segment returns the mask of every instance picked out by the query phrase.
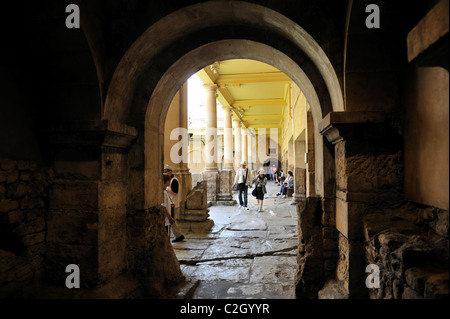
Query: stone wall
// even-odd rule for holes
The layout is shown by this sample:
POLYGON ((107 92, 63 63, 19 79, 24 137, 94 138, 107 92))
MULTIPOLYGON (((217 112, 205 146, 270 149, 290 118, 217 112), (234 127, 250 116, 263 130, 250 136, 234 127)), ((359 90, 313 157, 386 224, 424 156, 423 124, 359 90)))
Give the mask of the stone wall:
POLYGON ((339 239, 339 233, 336 228, 334 206, 335 200, 310 196, 303 200, 297 205, 298 219, 299 242, 298 253, 298 262, 299 268, 296 278, 296 292, 297 298, 306 298, 315 299, 321 296, 320 290, 327 281, 335 281, 338 272, 345 276, 345 271, 339 271, 339 250, 338 245, 341 241, 339 239))
POLYGON ((449 251, 448 226, 449 212, 434 208, 414 205, 406 202, 402 205, 381 211, 371 213, 364 218, 364 226, 366 243, 365 247, 366 251, 367 263, 379 265, 380 271, 380 289, 371 289, 370 294, 371 298, 382 299, 423 299, 448 298, 449 292, 449 251))
POLYGON ((300 299, 316 299, 319 291, 322 287, 324 283, 324 263, 323 256, 324 250, 322 238, 321 211, 320 199, 317 197, 309 197, 305 200, 297 205, 298 219, 298 233, 299 241, 297 261, 298 263, 298 271, 296 275, 296 297, 300 299))
POLYGON ((20 297, 26 297, 32 287, 39 282, 43 270, 46 236, 47 197, 49 184, 52 179, 52 174, 46 169, 40 167, 38 163, 31 161, 0 159, 0 274, 0 298, 13 296, 20 297))
POLYGON ((139 279, 141 286, 141 297, 166 297, 184 282, 184 276, 181 271, 180 267, 172 267, 173 264, 180 265, 171 245, 168 235, 164 227, 164 216, 160 208, 153 207, 148 210, 128 212, 127 217, 127 229, 128 239, 127 243, 128 253, 128 266, 135 277, 139 279))

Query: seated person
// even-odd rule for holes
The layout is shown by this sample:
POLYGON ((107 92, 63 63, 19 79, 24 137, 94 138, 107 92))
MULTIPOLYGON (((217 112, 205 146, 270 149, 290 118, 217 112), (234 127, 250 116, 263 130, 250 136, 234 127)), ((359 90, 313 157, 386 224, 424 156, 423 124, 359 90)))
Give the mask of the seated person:
POLYGON ((280 169, 279 173, 278 174, 277 181, 277 185, 281 185, 279 184, 282 183, 285 179, 285 175, 283 171, 283 170, 280 169))
POLYGON ((292 188, 294 187, 293 182, 294 184, 294 180, 292 171, 288 171, 288 176, 287 180, 284 180, 279 193, 275 195, 278 195, 276 196, 282 195, 282 198, 286 198, 287 190, 288 188, 292 188))

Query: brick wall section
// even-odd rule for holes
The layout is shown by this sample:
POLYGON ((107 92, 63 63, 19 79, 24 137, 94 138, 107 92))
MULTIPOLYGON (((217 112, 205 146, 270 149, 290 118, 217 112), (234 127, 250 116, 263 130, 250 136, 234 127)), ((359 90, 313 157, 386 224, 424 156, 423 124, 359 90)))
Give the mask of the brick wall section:
POLYGON ((32 288, 39 280, 42 272, 45 248, 46 234, 47 192, 51 175, 47 169, 42 168, 35 162, 18 160, 0 159, 0 268, 0 298, 14 296, 15 291, 21 291, 21 296, 26 295, 30 290, 23 288, 32 288))

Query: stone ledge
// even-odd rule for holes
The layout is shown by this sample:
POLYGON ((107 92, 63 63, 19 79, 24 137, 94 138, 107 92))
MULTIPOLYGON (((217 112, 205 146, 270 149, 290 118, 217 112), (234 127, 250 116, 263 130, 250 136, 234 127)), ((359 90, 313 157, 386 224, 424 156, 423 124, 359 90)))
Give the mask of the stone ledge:
POLYGON ((326 115, 319 125, 319 131, 322 135, 326 136, 329 142, 335 144, 341 141, 345 138, 338 128, 340 127, 353 126, 359 124, 366 124, 371 123, 378 124, 387 122, 387 113, 383 112, 370 112, 363 111, 359 112, 331 112, 326 115))
POLYGON ((81 146, 103 146, 127 149, 138 134, 138 132, 136 128, 118 123, 105 120, 101 121, 88 121, 52 123, 47 125, 45 131, 48 136, 49 144, 57 146, 57 145, 74 147, 81 146))
POLYGON ((449 0, 444 0, 437 3, 428 13, 409 33, 407 37, 408 57, 408 62, 410 62, 422 54, 439 41, 446 35, 449 33, 449 0))

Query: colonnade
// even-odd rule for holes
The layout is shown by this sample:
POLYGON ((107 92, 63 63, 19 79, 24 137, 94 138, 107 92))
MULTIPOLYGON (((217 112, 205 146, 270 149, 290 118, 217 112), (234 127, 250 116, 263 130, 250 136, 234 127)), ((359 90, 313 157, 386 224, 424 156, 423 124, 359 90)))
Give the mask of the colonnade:
MULTIPOLYGON (((234 140, 233 139, 233 126, 232 107, 228 106, 224 106, 224 164, 223 166, 224 170, 232 170, 239 165, 242 160, 248 163, 249 157, 249 146, 247 129, 240 120, 235 119, 234 140)), ((218 86, 215 84, 205 84, 204 86, 207 95, 206 114, 205 155, 205 172, 209 172, 218 171, 221 163, 218 157, 217 112, 217 107, 216 98, 218 86)))
MULTIPOLYGON (((253 163, 258 163, 262 166, 262 156, 267 157, 266 140, 258 131, 258 140, 252 130, 247 128, 245 123, 239 118, 233 116, 233 108, 229 106, 223 106, 224 116, 223 161, 219 154, 217 111, 217 98, 218 84, 205 84, 204 88, 206 92, 206 121, 203 155, 204 168, 200 175, 193 178, 188 167, 189 156, 187 151, 189 140, 187 132, 188 128, 187 103, 187 85, 183 86, 174 98, 167 114, 165 126, 165 164, 172 166, 177 177, 183 185, 182 201, 191 189, 193 181, 206 180, 208 201, 222 205, 233 204, 232 187, 235 169, 239 168, 241 161, 246 161, 250 171, 261 167, 253 167, 253 163), (176 152, 182 146, 182 154, 180 155, 176 152), (178 127, 178 134, 173 133, 178 127), (259 151, 255 151, 257 144, 259 151)), ((297 201, 303 199, 305 186, 300 177, 295 179, 299 181, 294 184, 294 199, 297 201)), ((305 175, 296 170, 294 177, 305 175)), ((275 157, 279 159, 279 149, 277 149, 275 157)), ((304 158, 303 152, 299 151, 300 157, 304 158)), ((275 139, 278 144, 278 132, 275 139)), ((314 183, 314 178, 311 178, 311 183, 314 183)), ((305 166, 303 165, 295 165, 298 167, 305 166)))

